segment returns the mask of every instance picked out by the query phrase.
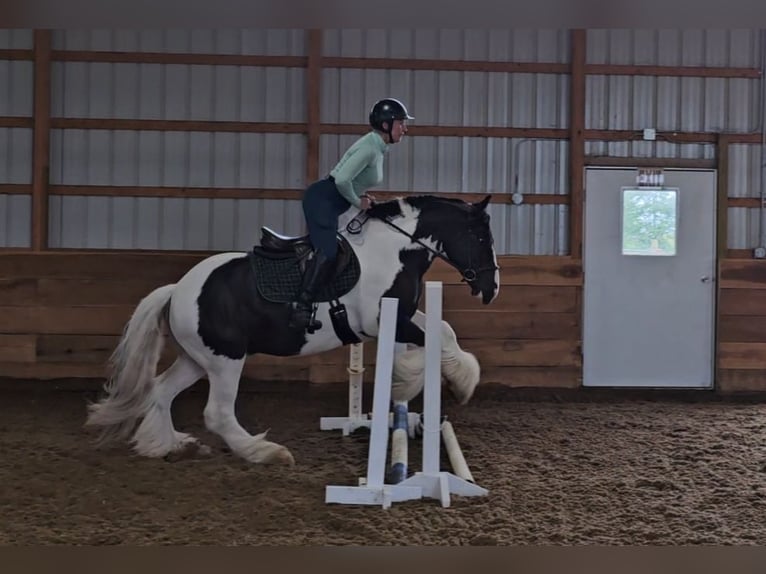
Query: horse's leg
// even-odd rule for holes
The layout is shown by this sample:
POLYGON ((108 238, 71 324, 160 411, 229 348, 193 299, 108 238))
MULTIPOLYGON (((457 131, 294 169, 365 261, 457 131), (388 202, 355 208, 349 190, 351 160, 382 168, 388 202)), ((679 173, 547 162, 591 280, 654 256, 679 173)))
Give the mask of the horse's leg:
POLYGON ((396 342, 411 345, 417 347, 394 355, 394 361, 392 377, 392 401, 410 401, 423 391, 424 383, 424 356, 425 334, 424 330, 414 323, 405 314, 400 312, 397 319, 396 332, 396 342))
POLYGON ((209 395, 207 404, 204 410, 204 420, 208 429, 221 436, 234 453, 253 463, 271 463, 294 464, 294 459, 287 447, 265 440, 266 432, 254 436, 249 434, 239 423, 235 414, 235 405, 241 373, 246 359, 230 359, 223 357, 216 357, 207 367, 209 383, 209 395))
POLYGON ((145 456, 154 457, 162 457, 174 452, 180 451, 190 445, 199 443, 195 438, 187 434, 176 431, 173 426, 171 412, 171 404, 175 397, 182 391, 192 385, 204 375, 204 370, 185 353, 182 353, 168 369, 156 377, 153 388, 151 405, 133 437, 136 452, 145 456))
MULTIPOLYGON (((417 310, 411 320, 400 317, 397 326, 397 341, 415 345, 419 348, 406 352, 395 358, 395 377, 391 392, 398 397, 414 397, 421 391, 424 383, 422 372, 424 368, 425 322, 425 314, 417 310)), ((474 355, 461 349, 454 331, 447 321, 442 320, 442 346, 441 367, 442 375, 447 382, 450 390, 460 404, 466 404, 471 398, 480 379, 480 365, 474 355)))

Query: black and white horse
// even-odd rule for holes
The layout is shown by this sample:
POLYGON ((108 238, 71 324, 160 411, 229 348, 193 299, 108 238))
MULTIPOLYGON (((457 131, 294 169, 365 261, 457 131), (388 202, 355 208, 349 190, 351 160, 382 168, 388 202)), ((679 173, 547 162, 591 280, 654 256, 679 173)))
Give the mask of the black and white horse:
MULTIPOLYGON (((377 336, 381 297, 399 298, 396 340, 421 353, 419 360, 404 352, 395 374, 417 370, 424 343, 423 316, 417 309, 425 273, 437 256, 456 268, 475 295, 486 305, 496 297, 499 287, 499 274, 487 208, 489 196, 477 204, 431 196, 415 196, 378 203, 365 212, 357 214, 339 234, 340 247, 334 276, 315 307, 323 327, 311 334, 289 327, 291 302, 299 290, 306 259, 312 250, 306 238, 284 238, 264 228, 261 243, 250 252, 218 253, 199 262, 176 283, 159 287, 139 302, 112 356, 105 397, 89 406, 87 425, 101 427, 101 442, 130 438, 139 455, 162 457, 200 442, 190 435, 175 430, 171 417, 172 399, 203 377, 209 380, 209 396, 204 412, 205 427, 221 436, 233 452, 251 462, 294 463, 289 449, 265 439, 265 433, 253 436, 242 427, 235 416, 235 401, 246 356, 259 353, 282 356, 303 356, 323 352, 351 342, 372 340, 377 336), (176 341, 180 355, 166 371, 157 375, 157 366, 167 333, 176 341)), ((450 326, 443 322, 443 374, 461 404, 470 398, 480 375, 475 357, 459 349, 450 326)), ((422 376, 418 388, 395 389, 392 396, 407 401, 422 390, 422 376)))

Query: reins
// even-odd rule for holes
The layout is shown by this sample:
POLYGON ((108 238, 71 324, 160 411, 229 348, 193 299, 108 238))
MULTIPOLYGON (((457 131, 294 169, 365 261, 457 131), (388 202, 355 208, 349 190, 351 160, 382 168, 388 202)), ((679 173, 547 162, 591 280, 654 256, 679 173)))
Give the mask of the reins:
MULTIPOLYGON (((460 273, 462 279, 470 284, 477 279, 478 273, 487 270, 498 270, 497 266, 488 266, 474 269, 471 262, 470 249, 468 267, 462 269, 442 251, 437 251, 391 221, 386 217, 377 217, 376 219, 385 223, 389 226, 430 252, 433 256, 441 259, 460 273)), ((346 230, 351 234, 356 234, 360 233, 363 227, 372 217, 364 213, 364 219, 359 221, 361 214, 352 219, 346 226, 346 230)), ((469 233, 473 233, 472 228, 468 225, 469 233)))

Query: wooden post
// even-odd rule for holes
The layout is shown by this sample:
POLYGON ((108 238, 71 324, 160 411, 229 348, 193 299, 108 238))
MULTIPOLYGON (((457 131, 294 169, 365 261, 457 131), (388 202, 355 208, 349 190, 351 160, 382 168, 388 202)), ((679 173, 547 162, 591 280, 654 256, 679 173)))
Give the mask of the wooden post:
POLYGON ((319 175, 320 106, 321 86, 321 68, 322 30, 313 29, 307 32, 308 57, 307 70, 307 128, 308 132, 306 166, 306 185, 318 179, 319 175))
POLYGON ((570 195, 570 255, 574 258, 580 258, 582 254, 583 203, 585 153, 585 98, 586 30, 577 29, 571 31, 571 65, 570 98, 569 163, 570 195))
POLYGON ((727 256, 728 213, 728 184, 730 157, 729 155, 730 141, 730 136, 723 134, 719 134, 717 146, 717 253, 719 261, 727 256))
POLYGON ((724 376, 720 365, 721 359, 721 339, 720 335, 721 315, 720 301, 721 293, 721 263, 727 257, 728 237, 728 186, 730 158, 730 136, 719 134, 717 145, 717 200, 716 217, 717 249, 715 299, 714 338, 714 387, 719 393, 721 389, 721 382, 724 376))
POLYGON ((33 251, 41 251, 48 247, 48 197, 50 145, 51 69, 51 30, 34 30, 34 98, 32 186, 32 231, 31 244, 33 251))

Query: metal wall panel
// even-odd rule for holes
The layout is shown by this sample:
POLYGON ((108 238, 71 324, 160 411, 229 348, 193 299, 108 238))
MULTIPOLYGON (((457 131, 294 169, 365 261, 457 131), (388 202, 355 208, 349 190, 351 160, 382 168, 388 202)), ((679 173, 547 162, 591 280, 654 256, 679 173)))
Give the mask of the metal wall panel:
MULTIPOLYGON (((586 127, 594 129, 640 129, 651 127, 665 131, 749 131, 757 129, 760 79, 644 77, 636 76, 588 76, 586 85, 587 101, 586 127)), ((656 65, 665 66, 723 66, 760 67, 758 30, 589 30, 587 37, 588 42, 587 61, 594 64, 656 65)))
MULTIPOLYGON (((0 116, 28 117, 32 115, 33 107, 33 63, 29 61, 0 60, 0 116)), ((32 138, 32 130, 19 128, 0 128, 0 183, 23 184, 31 184, 32 138)), ((30 247, 31 243, 31 196, 0 194, 0 248, 30 247)), ((0 49, 33 49, 33 30, 11 29, 0 29, 0 49)))
MULTIPOLYGON (((732 144, 729 149, 729 168, 728 195, 736 197, 760 197, 762 180, 761 175, 761 145, 746 145, 732 144)), ((758 209, 734 208, 729 208, 728 233, 728 247, 734 249, 751 249, 761 244, 761 216, 758 209)))
POLYGON ((26 128, 0 128, 0 183, 23 184, 30 184, 32 180, 32 142, 33 130, 26 128))
POLYGON ((491 208, 492 227, 498 254, 547 255, 567 255, 569 250, 568 223, 569 206, 537 205, 502 206, 498 205, 491 208))
POLYGON ((16 195, 0 194, 0 248, 30 247, 31 243, 31 195, 16 195))
MULTIPOLYGON (((66 185, 88 185, 281 188, 292 189, 303 187, 305 170, 305 140, 301 134, 245 134, 185 132, 143 132, 92 130, 56 130, 52 132, 51 183, 66 185)), ((297 201, 216 199, 87 197, 54 198, 51 217, 59 217, 51 233, 51 246, 58 247, 205 249, 234 248, 253 243, 252 234, 247 233, 249 221, 274 220, 278 230, 285 232, 302 232, 302 215, 297 201), (242 223, 238 223, 238 212, 243 209, 249 213, 242 223)))
POLYGON ((52 196, 50 203, 50 243, 52 247, 83 248, 198 250, 247 250, 259 241, 261 226, 266 225, 281 233, 300 234, 304 232, 300 202, 295 200, 255 200, 160 198, 117 198, 74 196, 52 196))
POLYGON ((412 124, 451 126, 564 128, 568 125, 569 78, 565 75, 541 74, 516 74, 473 72, 336 69, 329 68, 322 71, 321 120, 325 123, 366 123, 369 111, 377 99, 385 97, 396 97, 404 102, 415 119, 412 124))
POLYGON ((752 131, 757 128, 760 80, 753 79, 644 77, 628 76, 601 76, 593 75, 586 78, 586 127, 590 129, 635 129, 654 128, 661 131, 728 132, 752 131))
POLYGON ((0 116, 21 116, 28 117, 32 115, 33 111, 33 63, 29 61, 0 60, 0 116))
MULTIPOLYGON (((52 72, 52 114, 61 117, 263 122, 305 122, 305 70, 272 67, 54 62, 52 72)), ((305 174, 305 139, 303 135, 91 130, 53 130, 51 138, 51 183, 70 185, 100 185, 285 188, 302 188, 305 174)), ((247 248, 253 244, 257 235, 250 223, 270 220, 282 232, 302 232, 299 204, 295 201, 162 198, 135 198, 70 196, 51 198, 51 245, 55 247, 90 247, 182 249, 216 249, 247 248)), ((53 49, 271 55, 305 55, 304 30, 169 30, 165 31, 89 30, 53 32, 53 49)))
POLYGON ((121 185, 227 187, 258 187, 291 189, 303 187, 305 170, 305 137, 300 134, 272 134, 204 132, 176 132, 68 129, 51 131, 51 183, 69 185, 121 185))
POLYGON ((304 122, 306 117, 305 87, 305 71, 299 68, 280 68, 192 65, 64 62, 54 62, 52 66, 52 114, 58 117, 118 118, 139 119, 263 122, 304 122))
POLYGON ((729 249, 753 249, 760 245, 760 215, 758 209, 736 208, 728 208, 728 232, 727 245, 729 249))
POLYGON ((32 29, 4 29, 0 28, 0 49, 32 49, 34 44, 34 34, 32 29))
POLYGON ((657 65, 666 66, 723 66, 756 67, 760 65, 758 29, 700 30, 682 29, 676 30, 596 29, 587 31, 587 63, 594 64, 657 65))
MULTIPOLYGON (((53 63, 53 116, 158 119, 295 122, 306 121, 306 83, 304 70, 252 67, 82 63, 53 63)), ((52 135, 51 177, 54 183, 76 184, 302 188, 305 171, 305 136, 57 130, 52 135)), ((391 95, 405 100, 418 125, 567 128, 570 84, 568 75, 435 71, 325 69, 322 74, 321 120, 326 123, 365 123, 371 104, 380 97, 391 95)), ((59 231, 51 235, 58 244, 180 249, 248 247, 254 236, 250 224, 270 219, 283 232, 303 232, 300 202, 288 201, 56 197, 59 231)), ((567 142, 410 136, 389 152, 383 189, 404 191, 449 191, 483 193, 568 193, 567 142)), ((590 76, 587 80, 587 128, 744 132, 758 128, 760 80, 707 78, 590 76)), ((323 55, 331 56, 568 63, 570 35, 566 30, 323 30, 323 55)), ((588 63, 756 67, 761 65, 757 30, 592 30, 588 32, 588 63)), ((55 31, 54 49, 290 55, 306 55, 304 30, 55 31)), ((492 205, 493 220, 499 253, 566 253, 568 237, 565 206, 492 205)), ((588 155, 678 158, 714 158, 714 146, 642 142, 587 142, 588 155)), ((741 146, 732 152, 732 195, 759 195, 759 146, 741 146)), ((322 135, 320 142, 320 174, 326 174, 356 136, 322 135)), ((752 228, 738 229, 736 218, 728 232, 737 241, 752 236, 752 228)), ((4 100, 18 102, 15 109, 31 106, 31 91, 4 100)), ((31 44, 31 32, 25 36, 0 36, 1 41, 31 44)), ((31 67, 25 84, 31 90, 31 67)))
POLYGON ((404 58, 458 60, 479 60, 533 62, 553 62, 564 63, 569 61, 569 34, 567 30, 453 29, 342 29, 325 29, 323 33, 323 52, 326 56, 337 57, 404 58))
MULTIPOLYGON (((384 166, 384 182, 380 188, 395 191, 488 193, 525 193, 568 194, 568 141, 488 138, 422 137, 406 139, 389 149, 384 166)), ((320 173, 328 174, 345 150, 356 140, 356 136, 323 135, 320 141, 320 173)))

